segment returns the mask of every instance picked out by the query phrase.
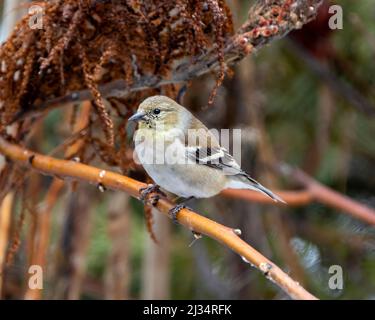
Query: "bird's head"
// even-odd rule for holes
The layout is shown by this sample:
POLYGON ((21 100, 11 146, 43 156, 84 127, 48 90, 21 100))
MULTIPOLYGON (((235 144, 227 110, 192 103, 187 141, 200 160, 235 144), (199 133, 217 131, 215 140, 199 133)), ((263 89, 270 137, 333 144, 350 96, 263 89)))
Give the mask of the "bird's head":
POLYGON ((183 121, 184 123, 184 118, 189 116, 189 112, 175 101, 165 96, 153 96, 146 99, 140 104, 138 109, 136 113, 128 119, 130 121, 134 121, 139 123, 139 127, 142 128, 156 129, 157 130, 161 128, 165 129, 169 129, 178 127, 183 121))

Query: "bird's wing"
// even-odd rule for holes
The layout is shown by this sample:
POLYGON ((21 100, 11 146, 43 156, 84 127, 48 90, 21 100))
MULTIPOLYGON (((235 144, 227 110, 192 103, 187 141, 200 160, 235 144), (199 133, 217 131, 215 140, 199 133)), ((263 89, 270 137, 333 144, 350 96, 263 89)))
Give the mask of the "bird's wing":
POLYGON ((240 167, 233 157, 229 153, 225 148, 219 146, 217 147, 203 147, 189 146, 191 147, 186 147, 187 157, 192 161, 198 164, 205 165, 219 170, 223 170, 225 174, 232 175, 246 175, 246 173, 242 171, 240 167))
POLYGON ((215 169, 223 171, 223 174, 234 177, 231 180, 236 189, 238 188, 243 189, 243 184, 245 184, 245 188, 259 191, 263 193, 271 198, 275 201, 285 203, 285 201, 268 189, 263 186, 258 182, 254 179, 250 177, 247 173, 243 171, 235 160, 228 152, 225 148, 221 147, 206 148, 200 147, 186 147, 188 160, 189 159, 195 163, 208 166, 215 169), (237 186, 241 185, 241 187, 237 186))
POLYGON ((222 170, 224 174, 231 175, 248 175, 242 171, 240 167, 233 157, 224 147, 220 146, 219 142, 216 138, 213 133, 208 130, 197 118, 193 118, 191 125, 192 131, 188 133, 188 141, 185 141, 186 153, 187 158, 195 163, 208 166, 215 169, 222 170))
POLYGON ((233 157, 229 153, 225 148, 221 147, 215 136, 196 118, 192 118, 190 125, 190 128, 195 130, 192 134, 188 134, 188 142, 185 141, 185 150, 187 159, 199 165, 204 165, 222 171, 224 175, 232 176, 230 180, 236 189, 251 189, 259 191, 270 197, 275 201, 285 202, 283 200, 252 178, 245 172, 240 167, 233 157))

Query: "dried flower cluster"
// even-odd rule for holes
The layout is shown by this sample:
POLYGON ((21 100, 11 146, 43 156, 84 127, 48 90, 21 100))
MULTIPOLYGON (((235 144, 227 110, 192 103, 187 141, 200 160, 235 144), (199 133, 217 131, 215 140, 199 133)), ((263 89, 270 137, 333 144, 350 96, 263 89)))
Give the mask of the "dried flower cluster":
MULTIPOLYGON (((70 0, 64 1, 56 0, 39 3, 44 9, 43 29, 31 29, 28 24, 31 16, 26 16, 17 26, 12 35, 0 50, 0 80, 1 124, 3 128, 21 114, 33 109, 42 101, 63 95, 69 92, 89 88, 94 99, 95 109, 101 120, 106 136, 108 144, 114 145, 114 126, 107 107, 103 102, 98 85, 122 78, 128 87, 139 77, 146 75, 168 78, 171 67, 176 60, 188 59, 207 52, 211 48, 216 48, 222 65, 218 81, 222 80, 224 72, 224 65, 223 51, 225 38, 232 34, 232 22, 230 12, 224 1, 216 0, 139 1, 135 0, 127 1, 70 0)), ((139 97, 132 96, 128 101, 139 102, 139 97)))

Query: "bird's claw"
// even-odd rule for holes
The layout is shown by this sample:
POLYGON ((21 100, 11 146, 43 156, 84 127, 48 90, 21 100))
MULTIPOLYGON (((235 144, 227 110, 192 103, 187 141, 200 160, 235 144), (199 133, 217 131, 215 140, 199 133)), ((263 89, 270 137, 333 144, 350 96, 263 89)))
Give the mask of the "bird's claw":
POLYGON ((181 210, 186 208, 189 209, 186 205, 182 204, 179 204, 169 210, 169 213, 172 218, 173 222, 176 224, 178 224, 177 216, 178 214, 181 210))
POLYGON ((159 186, 155 184, 152 184, 148 186, 140 189, 140 200, 144 203, 146 203, 147 200, 150 200, 151 205, 155 206, 159 200, 160 199, 160 195, 162 196, 166 196, 166 194, 165 193, 161 191, 159 186), (150 194, 155 193, 152 195, 150 194))
POLYGON ((160 199, 160 195, 156 194, 152 195, 149 198, 150 202, 152 206, 156 206, 158 202, 160 199))

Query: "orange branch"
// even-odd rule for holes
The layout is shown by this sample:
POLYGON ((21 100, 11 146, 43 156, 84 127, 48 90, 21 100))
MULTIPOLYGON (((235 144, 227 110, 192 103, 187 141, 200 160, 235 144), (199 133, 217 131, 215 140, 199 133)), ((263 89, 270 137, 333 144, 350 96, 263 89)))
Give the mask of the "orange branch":
MULTIPOLYGON (((35 153, 31 151, 10 143, 4 139, 0 137, 0 152, 8 158, 25 166, 29 166, 45 174, 71 178, 110 188, 124 191, 134 197, 138 198, 140 190, 145 184, 130 178, 114 172, 102 170, 94 167, 72 161, 61 160, 35 153)), ((268 279, 276 284, 292 298, 297 299, 317 299, 291 278, 276 265, 265 257, 244 241, 238 235, 238 231, 220 224, 187 209, 184 209, 179 212, 178 219, 179 223, 191 230, 204 234, 218 241, 227 246, 261 271, 268 279)), ((169 210, 175 205, 166 199, 161 199, 156 206, 159 212, 169 216, 169 210)))
MULTIPOLYGON (((328 187, 323 185, 299 169, 295 169, 290 171, 287 176, 293 179, 300 184, 305 187, 305 190, 299 191, 276 191, 275 193, 287 202, 288 206, 303 206, 315 201, 335 209, 340 210, 355 218, 365 222, 371 225, 375 226, 375 210, 333 190, 328 187)), ((221 195, 227 198, 232 198, 245 200, 251 202, 255 202, 265 204, 275 204, 273 200, 266 196, 258 192, 249 190, 243 190, 227 189, 222 192, 221 195)))
MULTIPOLYGON (((226 189, 220 194, 227 198, 232 198, 245 200, 251 202, 255 202, 265 204, 269 204, 278 205, 272 199, 256 191, 249 190, 233 189, 226 189)), ((306 190, 301 191, 279 191, 273 192, 280 197, 290 206, 301 206, 306 205, 310 203, 314 200, 312 194, 306 190)), ((285 204, 279 203, 283 206, 285 204)))
POLYGON ((6 257, 6 252, 10 229, 11 223, 12 210, 14 203, 14 193, 10 191, 4 198, 2 202, 0 202, 0 300, 2 296, 3 277, 3 273, 5 265, 6 257))
POLYGON ((360 203, 327 187, 315 180, 311 177, 299 169, 294 169, 288 168, 285 170, 281 170, 297 182, 304 186, 311 194, 315 200, 321 203, 334 208, 345 212, 357 219, 364 221, 369 224, 375 226, 375 210, 360 203))

